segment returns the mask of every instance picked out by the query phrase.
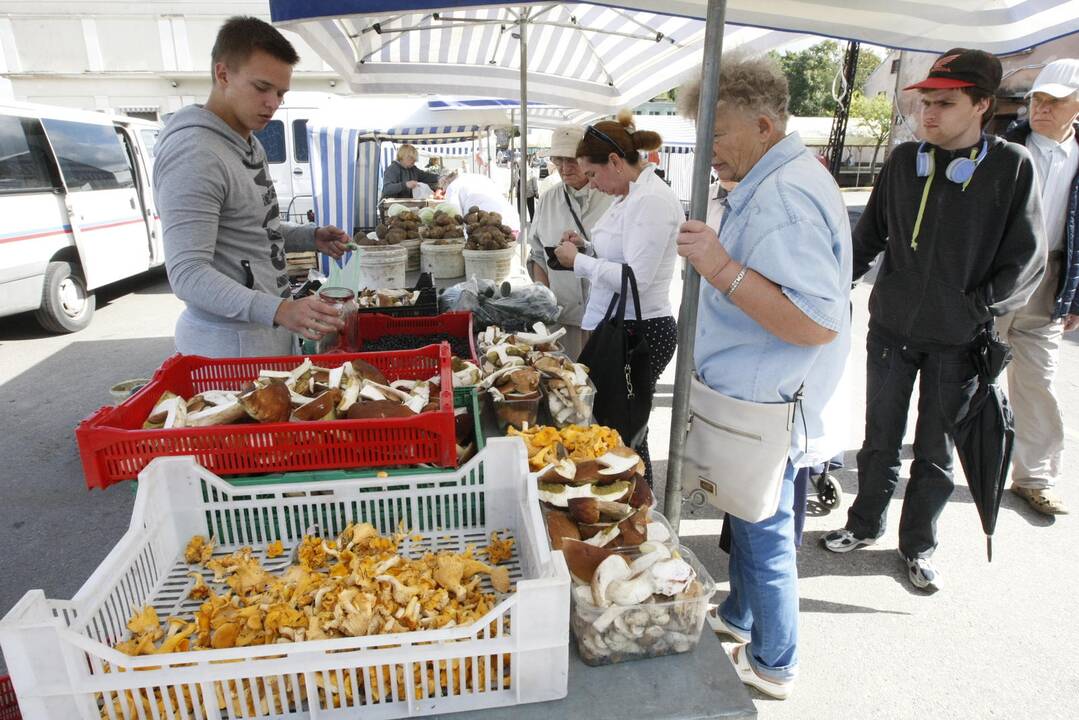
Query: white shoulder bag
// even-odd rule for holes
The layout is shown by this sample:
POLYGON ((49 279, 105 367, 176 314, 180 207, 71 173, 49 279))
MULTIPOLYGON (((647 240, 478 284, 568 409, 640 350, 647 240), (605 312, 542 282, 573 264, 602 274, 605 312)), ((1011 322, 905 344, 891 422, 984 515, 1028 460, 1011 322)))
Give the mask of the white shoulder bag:
POLYGON ((791 448, 791 432, 802 394, 800 388, 792 402, 760 403, 732 398, 716 391, 693 377, 689 398, 690 416, 685 451, 683 489, 690 495, 701 493, 708 504, 748 522, 757 522, 774 515, 778 508, 783 479, 791 448))

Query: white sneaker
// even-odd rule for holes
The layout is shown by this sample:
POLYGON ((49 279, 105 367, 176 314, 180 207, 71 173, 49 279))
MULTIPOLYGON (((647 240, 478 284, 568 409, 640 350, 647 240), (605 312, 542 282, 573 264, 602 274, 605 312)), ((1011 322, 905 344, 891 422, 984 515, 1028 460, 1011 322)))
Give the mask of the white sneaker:
POLYGON ((771 680, 763 677, 757 673, 750 663, 748 656, 748 644, 741 644, 730 649, 729 656, 739 678, 744 684, 754 688, 766 695, 779 700, 786 700, 793 690, 794 680, 782 682, 771 680))
POLYGON ((859 538, 846 528, 841 528, 830 532, 824 536, 821 541, 824 547, 831 552, 840 553, 848 552, 859 547, 873 545, 877 541, 873 538, 859 538))
POLYGON ((917 588, 931 592, 939 591, 943 587, 940 573, 934 567, 928 558, 907 558, 900 550, 899 555, 907 565, 910 582, 917 588))
POLYGON ((707 613, 706 618, 709 625, 716 634, 722 636, 728 636, 740 643, 747 643, 751 640, 742 631, 732 627, 724 621, 719 612, 719 608, 717 605, 707 613))

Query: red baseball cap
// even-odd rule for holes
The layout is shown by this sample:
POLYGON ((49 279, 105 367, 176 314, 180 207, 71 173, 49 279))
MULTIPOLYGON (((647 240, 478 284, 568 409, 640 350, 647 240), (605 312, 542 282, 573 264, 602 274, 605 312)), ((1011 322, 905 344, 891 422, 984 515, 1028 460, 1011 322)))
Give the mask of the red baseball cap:
POLYGON ((999 87, 1002 76, 1001 62, 994 56, 983 51, 961 48, 954 48, 941 55, 935 62, 926 79, 918 83, 905 87, 904 90, 919 89, 931 90, 975 87, 991 94, 995 93, 999 87))

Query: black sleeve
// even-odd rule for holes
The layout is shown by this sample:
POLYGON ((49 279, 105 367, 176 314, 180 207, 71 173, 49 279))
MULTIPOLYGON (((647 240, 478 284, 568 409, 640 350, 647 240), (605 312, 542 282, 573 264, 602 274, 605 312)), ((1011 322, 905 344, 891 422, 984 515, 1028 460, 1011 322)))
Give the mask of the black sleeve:
POLYGON ((432 188, 432 190, 437 189, 437 185, 440 177, 436 174, 422 170, 418 170, 418 180, 423 183, 426 184, 432 188))
POLYGON ((877 257, 885 249, 888 238, 887 205, 888 177, 894 156, 885 162, 864 211, 852 233, 853 249, 853 268, 852 279, 856 281, 866 274, 872 266, 877 257))
POLYGON ((1047 260, 1047 242, 1042 215, 1040 192, 1035 184, 1033 163, 1025 148, 1018 147, 1022 154, 1014 184, 1014 191, 1005 229, 986 285, 975 289, 971 298, 976 312, 986 320, 991 316, 1002 316, 1023 306, 1034 292, 1044 273, 1047 260))
POLYGON ((396 198, 405 197, 404 193, 406 189, 403 177, 403 169, 396 162, 389 165, 385 172, 383 178, 383 184, 382 197, 387 198, 396 198))

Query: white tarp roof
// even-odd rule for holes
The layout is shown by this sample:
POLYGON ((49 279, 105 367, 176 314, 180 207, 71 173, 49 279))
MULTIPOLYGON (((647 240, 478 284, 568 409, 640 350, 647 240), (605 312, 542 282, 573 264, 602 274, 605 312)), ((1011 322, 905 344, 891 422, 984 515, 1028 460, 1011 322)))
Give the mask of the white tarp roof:
MULTIPOLYGON (((893 2, 876 0, 728 0, 726 11, 726 23, 856 40, 894 48, 938 52, 957 46, 974 47, 998 54, 1016 52, 1079 31, 1079 0, 904 0, 893 2)), ((353 38, 363 47, 366 34, 352 38, 352 31, 366 27, 365 18, 431 18, 438 9, 456 17, 462 12, 459 8, 488 9, 507 3, 473 0, 269 0, 273 21, 299 31, 306 21, 321 17, 328 24, 318 44, 337 45, 334 54, 343 57, 350 53, 353 38), (331 27, 338 17, 343 24, 331 27)), ((704 19, 708 0, 615 0, 609 9, 660 13, 673 18, 704 19)), ((581 13, 573 8, 594 6, 523 1, 514 3, 513 8, 544 9, 554 7, 568 8, 578 19, 581 13)), ((457 47, 452 35, 444 53, 440 42, 438 54, 441 63, 457 62, 450 51, 457 47)), ((671 26, 679 40, 684 39, 673 20, 671 26)), ((489 49, 490 45, 481 41, 480 48, 489 49)), ((467 27, 454 28, 463 32, 467 27)))
MULTIPOLYGON (((349 83, 350 90, 358 94, 427 94, 435 93, 518 99, 520 88, 520 48, 517 29, 522 7, 481 6, 432 12, 393 9, 398 3, 331 2, 305 3, 313 16, 306 20, 294 3, 271 1, 271 12, 278 24, 296 32, 349 83), (372 13, 351 14, 352 7, 372 13)), ((569 108, 582 114, 568 120, 578 122, 639 104, 679 84, 700 67, 705 23, 699 19, 580 3, 526 3, 529 99, 551 106, 569 108)), ((803 36, 762 29, 729 26, 725 38, 725 50, 741 47, 757 53, 796 42, 803 36)))

